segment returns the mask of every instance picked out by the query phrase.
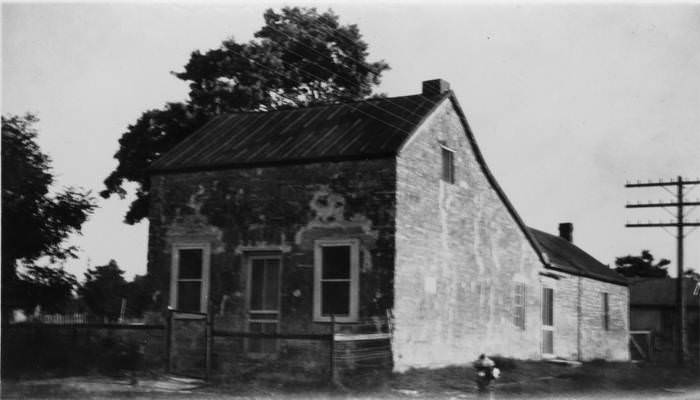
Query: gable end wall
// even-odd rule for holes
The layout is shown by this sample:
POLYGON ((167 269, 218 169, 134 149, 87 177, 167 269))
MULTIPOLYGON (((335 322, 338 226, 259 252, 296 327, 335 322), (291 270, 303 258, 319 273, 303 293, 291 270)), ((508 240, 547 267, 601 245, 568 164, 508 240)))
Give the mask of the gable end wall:
POLYGON ((540 289, 538 272, 542 269, 536 253, 486 178, 469 143, 462 124, 451 101, 445 100, 434 112, 403 148, 397 158, 397 185, 394 360, 395 369, 404 370, 410 367, 436 367, 472 362, 481 352, 519 358, 539 358, 540 318, 540 289), (526 284, 526 330, 515 326, 514 290, 517 283, 526 284), (441 143, 455 151, 455 184, 449 184, 441 180, 441 143))

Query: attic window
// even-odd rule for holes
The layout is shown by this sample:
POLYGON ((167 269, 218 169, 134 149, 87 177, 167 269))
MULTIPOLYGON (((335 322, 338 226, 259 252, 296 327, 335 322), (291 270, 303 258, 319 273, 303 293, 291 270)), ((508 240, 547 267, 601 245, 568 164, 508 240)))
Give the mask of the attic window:
POLYGON ((454 151, 443 146, 441 147, 442 157, 442 180, 449 183, 454 184, 454 151))

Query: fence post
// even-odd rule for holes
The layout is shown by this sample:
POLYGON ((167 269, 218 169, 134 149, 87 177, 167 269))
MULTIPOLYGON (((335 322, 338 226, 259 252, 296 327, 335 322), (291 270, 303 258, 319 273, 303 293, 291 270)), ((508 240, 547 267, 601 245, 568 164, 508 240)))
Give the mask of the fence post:
POLYGON ((168 308, 166 316, 166 330, 165 335, 166 333, 166 372, 169 373, 171 372, 171 346, 172 346, 171 342, 172 338, 171 339, 172 333, 172 319, 173 313, 172 309, 168 308))
POLYGON ((331 324, 330 347, 330 357, 329 361, 330 377, 331 384, 336 384, 336 376, 335 353, 335 318, 334 314, 331 314, 331 324))
POLYGON ((213 325, 212 306, 211 301, 208 306, 206 317, 205 328, 205 380, 209 382, 211 370, 211 357, 213 342, 213 325))

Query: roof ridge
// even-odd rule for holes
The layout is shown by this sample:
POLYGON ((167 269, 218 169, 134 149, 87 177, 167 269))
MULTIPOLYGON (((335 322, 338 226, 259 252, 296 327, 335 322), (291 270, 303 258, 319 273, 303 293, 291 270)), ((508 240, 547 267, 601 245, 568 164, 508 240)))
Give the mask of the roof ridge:
POLYGON ((261 114, 266 114, 280 112, 284 112, 308 110, 319 108, 366 103, 373 101, 384 101, 408 98, 413 97, 420 97, 429 98, 433 97, 437 98, 443 96, 426 96, 420 93, 417 94, 387 97, 376 97, 357 100, 334 102, 335 103, 317 104, 304 106, 270 110, 266 111, 262 110, 223 112, 215 116, 214 118, 224 115, 238 115, 261 114))

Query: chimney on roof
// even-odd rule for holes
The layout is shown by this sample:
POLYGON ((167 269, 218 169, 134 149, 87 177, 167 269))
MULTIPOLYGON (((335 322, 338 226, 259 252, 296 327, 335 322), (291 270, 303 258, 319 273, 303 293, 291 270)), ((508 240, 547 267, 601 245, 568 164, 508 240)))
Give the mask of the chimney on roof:
POLYGON ((422 82, 422 95, 427 96, 433 96, 442 94, 450 90, 450 86, 448 82, 444 80, 440 79, 435 79, 422 82))
POLYGON ((568 222, 566 223, 560 223, 559 226, 559 236, 563 239, 568 241, 569 242, 573 242, 573 224, 568 222))

